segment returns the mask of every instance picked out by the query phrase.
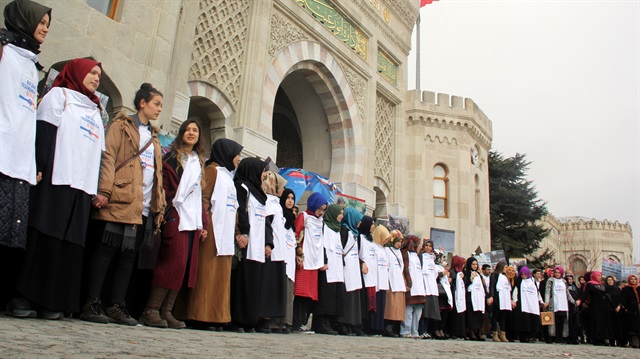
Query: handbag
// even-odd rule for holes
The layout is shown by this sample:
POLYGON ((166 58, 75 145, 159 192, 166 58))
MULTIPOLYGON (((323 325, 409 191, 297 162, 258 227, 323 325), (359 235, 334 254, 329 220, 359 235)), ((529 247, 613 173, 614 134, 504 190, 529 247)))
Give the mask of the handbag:
POLYGON ((542 312, 540 313, 541 325, 546 326, 555 324, 554 319, 554 312, 546 311, 547 312, 542 312))

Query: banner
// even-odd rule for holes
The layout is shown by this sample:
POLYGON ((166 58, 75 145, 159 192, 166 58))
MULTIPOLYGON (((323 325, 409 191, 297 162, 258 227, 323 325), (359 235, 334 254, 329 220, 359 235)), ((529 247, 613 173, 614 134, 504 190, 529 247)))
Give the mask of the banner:
POLYGON ((633 274, 637 276, 638 276, 639 271, 638 270, 639 268, 635 266, 622 266, 621 269, 621 276, 617 279, 620 280, 627 280, 629 276, 629 275, 633 274))
POLYGON ((430 238, 433 242, 434 246, 434 249, 439 249, 446 253, 454 253, 455 247, 455 231, 435 228, 431 228, 430 233, 430 238))
POLYGON ((602 264, 602 274, 603 278, 607 276, 612 276, 616 278, 617 279, 621 279, 622 273, 622 264, 610 259, 603 259, 602 264))

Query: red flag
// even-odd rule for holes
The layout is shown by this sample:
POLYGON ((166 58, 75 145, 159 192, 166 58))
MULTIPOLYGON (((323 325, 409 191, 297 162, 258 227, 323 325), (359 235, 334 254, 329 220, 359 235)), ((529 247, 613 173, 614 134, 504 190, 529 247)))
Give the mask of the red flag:
POLYGON ((437 0, 421 0, 420 3, 420 8, 428 4, 430 4, 434 1, 439 1, 437 0))

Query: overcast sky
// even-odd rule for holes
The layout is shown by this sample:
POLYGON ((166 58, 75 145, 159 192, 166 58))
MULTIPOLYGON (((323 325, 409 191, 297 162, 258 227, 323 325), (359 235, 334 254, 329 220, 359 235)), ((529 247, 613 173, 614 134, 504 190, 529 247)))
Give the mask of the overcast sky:
MULTIPOLYGON (((421 8, 421 89, 472 98, 493 122, 493 148, 506 156, 524 152, 531 164, 527 177, 535 182, 540 198, 546 201, 548 210, 556 217, 581 216, 630 224, 632 228, 636 263, 640 257, 640 0, 574 1, 527 1, 441 0, 421 8)), ((409 88, 415 88, 415 52, 411 54, 409 64, 409 88)))

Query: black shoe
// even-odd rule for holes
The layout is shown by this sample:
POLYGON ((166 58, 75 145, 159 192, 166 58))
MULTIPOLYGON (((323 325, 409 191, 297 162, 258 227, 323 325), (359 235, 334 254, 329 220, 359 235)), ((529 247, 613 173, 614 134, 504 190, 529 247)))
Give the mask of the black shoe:
POLYGON ((13 317, 20 318, 36 318, 37 314, 35 310, 32 309, 30 303, 24 298, 13 298, 6 306, 6 314, 13 317))
POLYGON ((52 320, 60 320, 65 317, 63 312, 44 310, 42 310, 38 312, 38 317, 43 319, 52 320))
POLYGON ((239 333, 243 333, 245 332, 244 328, 233 325, 231 325, 226 328, 227 331, 239 333))
POLYGON ((109 318, 110 322, 124 325, 135 326, 138 324, 137 320, 133 319, 130 315, 128 311, 125 303, 115 303, 106 310, 106 314, 109 318))
POLYGON ((109 323, 109 318, 105 314, 101 304, 100 300, 96 298, 89 298, 83 307, 80 315, 80 319, 86 321, 105 324, 109 323))
POLYGON ((256 333, 256 332, 255 328, 247 328, 249 329, 245 329, 244 332, 247 333, 256 333))

